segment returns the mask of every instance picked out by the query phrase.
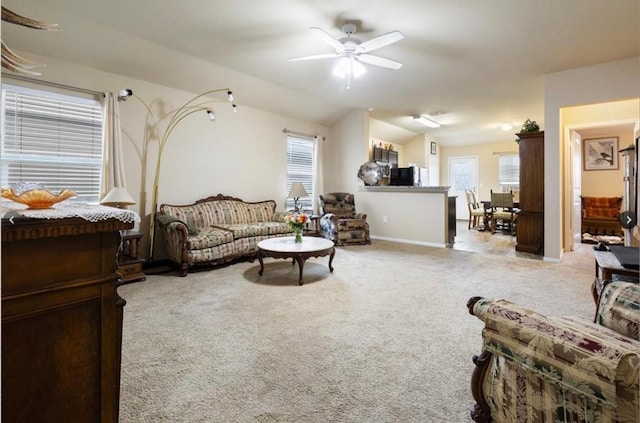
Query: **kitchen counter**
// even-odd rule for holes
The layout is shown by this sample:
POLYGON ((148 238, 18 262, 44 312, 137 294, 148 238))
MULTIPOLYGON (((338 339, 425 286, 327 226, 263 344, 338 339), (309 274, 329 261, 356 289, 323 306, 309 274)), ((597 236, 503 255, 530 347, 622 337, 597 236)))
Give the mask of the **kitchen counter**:
POLYGON ((361 186, 360 189, 362 191, 379 192, 404 192, 427 193, 447 193, 450 187, 448 186, 403 186, 381 185, 376 186, 361 186))
POLYGON ((453 244, 455 235, 455 197, 449 196, 449 186, 428 186, 424 187, 404 186, 361 186, 356 195, 356 207, 359 212, 367 213, 371 238, 445 248, 453 244))

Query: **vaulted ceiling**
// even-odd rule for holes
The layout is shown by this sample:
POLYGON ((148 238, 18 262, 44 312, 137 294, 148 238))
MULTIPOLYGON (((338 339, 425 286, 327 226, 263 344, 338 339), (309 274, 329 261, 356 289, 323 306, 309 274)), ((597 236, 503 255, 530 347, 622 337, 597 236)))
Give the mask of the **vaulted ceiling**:
POLYGON ((176 0, 3 0, 3 5, 15 12, 39 20, 59 23, 63 31, 45 35, 12 25, 2 25, 2 40, 28 58, 30 53, 65 60, 194 92, 204 91, 212 87, 233 86, 241 103, 330 126, 352 108, 370 108, 372 118, 397 128, 391 136, 400 143, 417 133, 430 133, 443 145, 511 141, 525 118, 537 120, 544 129, 544 74, 639 56, 639 0, 398 0, 272 0, 268 1, 176 0), (343 36, 340 29, 344 22, 355 22, 359 28, 355 36, 364 41, 396 29, 404 34, 405 39, 378 50, 374 54, 405 64, 399 71, 367 66, 367 73, 346 89, 344 82, 331 75, 335 58, 291 63, 288 58, 334 51, 308 28, 319 27, 338 39, 343 36), (422 127, 412 121, 412 114, 433 114, 444 126, 434 129, 422 127), (203 63, 214 64, 220 71, 198 79, 191 68, 203 63), (506 133, 499 128, 509 122, 515 127, 506 133))

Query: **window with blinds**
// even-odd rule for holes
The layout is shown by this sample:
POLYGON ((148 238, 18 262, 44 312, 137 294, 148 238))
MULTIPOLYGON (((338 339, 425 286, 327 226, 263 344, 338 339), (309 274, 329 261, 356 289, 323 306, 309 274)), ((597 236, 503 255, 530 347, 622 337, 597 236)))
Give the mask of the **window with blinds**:
MULTIPOLYGON (((289 135, 287 137, 287 165, 286 192, 290 193, 291 185, 295 182, 301 182, 309 195, 308 197, 300 197, 299 204, 302 210, 311 213, 314 208, 315 189, 314 184, 314 140, 312 139, 289 135)), ((294 199, 287 199, 286 205, 288 210, 294 209, 294 199)))
POLYGON ((501 154, 499 157, 499 183, 503 192, 514 190, 519 190, 520 164, 519 153, 515 153, 513 154, 501 154))
POLYGON ((103 152, 103 124, 102 109, 98 100, 78 97, 23 87, 3 84, 2 93, 1 168, 1 176, 3 186, 19 182, 34 182, 43 184, 49 191, 56 193, 65 188, 71 189, 77 193, 76 201, 97 203, 99 201, 103 152))

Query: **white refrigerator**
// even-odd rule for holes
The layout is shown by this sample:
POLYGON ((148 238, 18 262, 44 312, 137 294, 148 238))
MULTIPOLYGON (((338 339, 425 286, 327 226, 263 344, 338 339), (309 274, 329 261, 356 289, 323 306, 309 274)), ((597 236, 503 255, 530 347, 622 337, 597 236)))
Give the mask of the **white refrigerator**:
POLYGON ((415 167, 414 170, 414 186, 429 186, 429 175, 428 168, 424 167, 415 167))

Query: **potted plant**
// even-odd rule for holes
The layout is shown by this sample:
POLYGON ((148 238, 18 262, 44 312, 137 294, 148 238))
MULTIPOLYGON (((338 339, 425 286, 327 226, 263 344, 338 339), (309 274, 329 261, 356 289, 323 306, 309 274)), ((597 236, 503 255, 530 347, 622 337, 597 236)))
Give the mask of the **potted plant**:
MULTIPOLYGON (((539 132, 540 128, 536 121, 533 121, 529 119, 527 119, 523 124, 522 128, 520 132, 521 133, 526 133, 539 132)), ((518 138, 517 138, 515 143, 519 143, 520 139, 518 138)))

